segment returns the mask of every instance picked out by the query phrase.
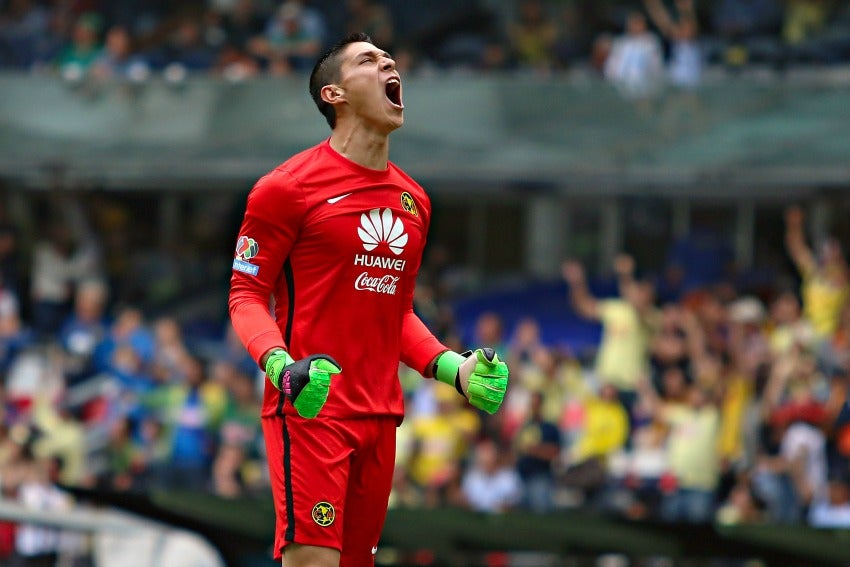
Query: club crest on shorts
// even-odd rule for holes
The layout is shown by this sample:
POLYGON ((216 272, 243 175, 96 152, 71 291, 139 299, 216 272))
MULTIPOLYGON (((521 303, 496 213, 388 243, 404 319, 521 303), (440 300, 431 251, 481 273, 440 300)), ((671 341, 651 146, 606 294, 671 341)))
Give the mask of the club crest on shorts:
POLYGON ((418 216, 418 211, 415 203, 412 197, 409 193, 405 191, 401 195, 401 204, 403 209, 408 212, 414 215, 414 216, 418 216))
POLYGON ((335 510, 332 504, 322 501, 315 504, 312 510, 312 518, 319 526, 326 527, 331 525, 335 520, 335 510))

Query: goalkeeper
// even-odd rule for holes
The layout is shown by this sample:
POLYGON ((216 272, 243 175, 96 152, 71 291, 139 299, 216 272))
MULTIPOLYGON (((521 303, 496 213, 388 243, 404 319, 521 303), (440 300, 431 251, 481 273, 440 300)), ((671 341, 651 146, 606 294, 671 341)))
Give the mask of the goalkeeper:
POLYGON ((403 124, 402 83, 392 58, 361 33, 341 40, 319 59, 310 77, 309 93, 332 129, 330 138, 296 155, 260 179, 249 194, 235 250, 229 302, 231 321, 241 340, 267 376, 262 411, 262 423, 276 513, 274 556, 288 567, 372 567, 384 521, 394 470, 396 428, 403 418, 403 396, 398 377, 399 361, 458 390, 474 406, 492 414, 499 409, 507 388, 508 368, 488 347, 459 355, 440 343, 412 311, 413 292, 431 217, 430 200, 423 189, 388 159, 388 135, 403 124))

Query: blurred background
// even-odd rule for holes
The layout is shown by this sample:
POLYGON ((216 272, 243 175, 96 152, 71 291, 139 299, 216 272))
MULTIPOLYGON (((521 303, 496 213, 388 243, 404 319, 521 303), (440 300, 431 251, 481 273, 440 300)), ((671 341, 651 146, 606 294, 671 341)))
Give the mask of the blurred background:
POLYGON ((850 224, 850 3, 839 0, 194 0, 1 0, 0 13, 0 519, 0 565, 269 565, 273 515, 258 416, 263 377, 231 332, 226 305, 232 253, 247 194, 257 177, 329 134, 307 93, 307 75, 319 53, 349 31, 366 31, 395 58, 404 83, 406 126, 393 135, 391 158, 428 189, 435 209, 414 307, 435 333, 454 349, 492 345, 511 365, 512 380, 503 409, 494 417, 474 412, 453 392, 400 367, 407 400, 389 520, 376 562, 383 565, 847 565, 850 552, 840 529, 850 527, 850 419, 845 400, 850 374, 850 224))

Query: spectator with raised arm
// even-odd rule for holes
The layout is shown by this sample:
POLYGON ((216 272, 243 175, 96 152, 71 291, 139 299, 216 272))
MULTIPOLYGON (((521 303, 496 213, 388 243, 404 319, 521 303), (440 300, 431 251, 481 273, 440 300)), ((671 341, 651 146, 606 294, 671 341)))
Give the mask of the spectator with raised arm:
POLYGON ((628 99, 643 100, 653 97, 660 89, 663 78, 663 55, 661 43, 649 29, 644 14, 639 11, 631 11, 626 19, 625 33, 615 39, 605 63, 604 72, 605 78, 613 84, 628 99))
POLYGON ((662 0, 644 0, 644 4, 650 17, 658 30, 670 44, 670 52, 667 68, 669 81, 674 87, 691 88, 695 87, 700 83, 703 65, 703 59, 698 40, 698 24, 693 0, 676 0, 676 17, 666 9, 662 0))
POLYGON ((605 383, 611 383, 617 388, 621 400, 630 413, 635 402, 637 382, 648 372, 650 339, 657 320, 657 314, 653 304, 654 294, 652 283, 634 279, 634 261, 630 256, 623 254, 615 259, 614 268, 619 281, 620 298, 600 299, 593 296, 588 286, 583 268, 579 262, 569 261, 563 265, 563 276, 569 287, 569 300, 574 309, 581 317, 598 320, 602 325, 602 337, 596 357, 595 372, 598 379, 605 383))
POLYGON ((32 311, 33 325, 40 339, 51 338, 58 332, 71 310, 74 287, 85 279, 96 278, 99 274, 99 255, 94 244, 75 232, 70 225, 60 220, 54 220, 46 232, 46 237, 35 245, 32 263, 30 292, 33 300, 32 311))
POLYGON ((803 209, 795 206, 786 210, 786 229, 785 238, 786 248, 802 279, 801 293, 803 300, 803 313, 812 325, 817 336, 821 339, 829 337, 837 328, 841 310, 850 295, 850 272, 839 241, 833 237, 827 237, 816 252, 806 243, 803 209))

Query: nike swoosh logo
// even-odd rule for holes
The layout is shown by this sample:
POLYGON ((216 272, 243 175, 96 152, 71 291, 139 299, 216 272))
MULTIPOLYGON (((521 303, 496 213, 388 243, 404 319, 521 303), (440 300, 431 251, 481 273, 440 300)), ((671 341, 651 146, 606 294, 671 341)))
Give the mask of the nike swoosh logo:
POLYGON ((351 195, 353 193, 348 193, 339 196, 327 199, 327 203, 333 204, 351 195))

